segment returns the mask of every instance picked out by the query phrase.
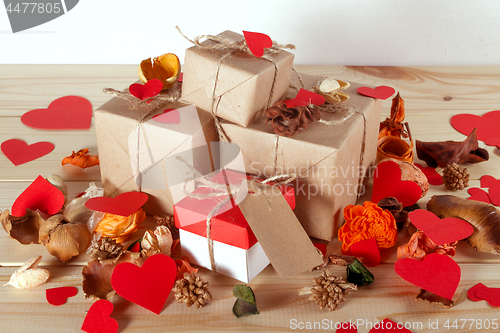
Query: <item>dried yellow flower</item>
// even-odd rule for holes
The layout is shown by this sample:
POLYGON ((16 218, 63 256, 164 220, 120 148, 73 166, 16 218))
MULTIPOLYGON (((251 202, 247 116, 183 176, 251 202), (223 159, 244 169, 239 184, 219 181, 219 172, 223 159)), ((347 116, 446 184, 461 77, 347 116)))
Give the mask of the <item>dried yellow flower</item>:
POLYGON ((127 217, 106 213, 103 218, 96 227, 95 232, 100 234, 104 237, 109 237, 113 239, 118 243, 122 243, 133 233, 137 230, 141 223, 145 220, 146 215, 142 208, 127 217))

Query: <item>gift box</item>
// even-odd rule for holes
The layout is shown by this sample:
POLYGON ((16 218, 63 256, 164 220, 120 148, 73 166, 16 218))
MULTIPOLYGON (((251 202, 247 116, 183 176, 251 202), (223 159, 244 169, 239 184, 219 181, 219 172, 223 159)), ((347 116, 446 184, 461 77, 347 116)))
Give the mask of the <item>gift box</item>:
MULTIPOLYGON (((336 112, 330 113, 322 112, 322 119, 333 120, 333 124, 314 122, 308 125, 307 129, 291 137, 277 136, 264 116, 246 128, 227 121, 222 121, 222 126, 231 142, 239 146, 243 155, 247 172, 265 177, 283 174, 295 174, 299 177, 295 183, 296 205, 294 212, 309 236, 330 241, 336 234, 343 221, 343 209, 346 205, 355 203, 358 197, 358 193, 363 194, 366 177, 370 174, 369 169, 375 162, 382 101, 360 95, 357 91, 359 84, 351 83, 351 87, 342 91, 351 96, 348 100, 339 104, 336 112)), ((305 89, 311 89, 322 78, 315 76, 301 74, 305 89)), ((301 86, 295 74, 292 79, 293 86, 301 86)), ((290 90, 288 98, 294 98, 298 91, 290 90)))
MULTIPOLYGON (((186 50, 183 68, 183 76, 182 99, 204 110, 212 112, 218 116, 245 127, 262 116, 268 105, 271 93, 271 104, 283 99, 287 93, 292 71, 293 54, 282 50, 277 53, 264 55, 273 61, 257 57, 249 53, 224 50, 203 50, 196 45, 186 50)), ((245 39, 242 35, 230 31, 226 31, 218 35, 234 41, 241 41, 245 39)), ((202 43, 208 45, 215 42, 207 40, 202 43)))
POLYGON ((212 116, 192 105, 164 103, 157 107, 145 104, 137 109, 131 101, 115 97, 103 105, 95 111, 95 121, 97 141, 100 159, 101 178, 105 196, 114 197, 122 193, 132 191, 141 191, 149 194, 149 199, 143 207, 148 214, 164 216, 173 214, 173 205, 176 199, 170 188, 171 180, 167 180, 167 158, 181 151, 188 151, 192 152, 186 157, 188 163, 204 173, 212 172, 215 166, 211 163, 210 152, 206 142, 218 141, 218 136, 214 126, 212 116), (174 110, 164 113, 168 108, 174 110))
MULTIPOLYGON (((195 264, 211 269, 210 251, 207 236, 207 215, 214 214, 210 222, 211 234, 210 238, 213 243, 212 250, 217 272, 245 282, 250 281, 271 262, 278 261, 286 261, 286 265, 294 266, 294 262, 302 261, 286 250, 286 245, 281 245, 279 240, 271 235, 273 231, 287 235, 287 240, 296 250, 303 251, 302 255, 307 261, 307 270, 321 263, 321 259, 317 254, 307 236, 291 211, 295 205, 294 189, 289 186, 274 187, 267 184, 267 192, 256 188, 256 182, 246 183, 250 176, 225 169, 210 180, 216 184, 229 184, 239 186, 239 191, 235 198, 229 199, 227 195, 215 196, 210 196, 214 188, 199 187, 189 196, 185 197, 174 206, 174 214, 176 226, 180 229, 182 255, 187 257, 195 264), (252 229, 250 225, 257 220, 257 225, 273 215, 278 216, 285 216, 286 222, 290 226, 284 230, 277 221, 275 228, 270 232, 255 224, 252 229), (267 217, 257 217, 247 211, 255 211, 263 210, 272 214, 267 217), (268 235, 275 244, 271 244, 262 234, 268 235), (264 205, 256 204, 254 199, 263 200, 264 205), (241 199, 242 193, 251 193, 241 199), (219 207, 215 207, 225 199, 227 200, 219 207), (302 233, 296 231, 297 226, 302 229, 302 233), (264 243, 259 242, 257 237, 263 238, 264 243), (277 200, 271 198, 280 198, 281 202, 277 200), (279 258, 274 257, 277 252, 279 258), (282 259, 283 255, 288 258, 282 259), (294 227, 294 218, 296 222, 294 227)), ((275 222, 273 217, 271 221, 267 221, 270 225, 275 222)), ((281 272, 279 266, 277 272, 281 272)))

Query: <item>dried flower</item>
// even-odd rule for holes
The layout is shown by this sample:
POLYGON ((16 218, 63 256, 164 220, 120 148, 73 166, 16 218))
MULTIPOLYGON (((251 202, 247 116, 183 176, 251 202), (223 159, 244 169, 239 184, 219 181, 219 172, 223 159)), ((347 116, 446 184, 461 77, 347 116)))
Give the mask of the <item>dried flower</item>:
POLYGON ((184 277, 176 281, 174 286, 172 290, 174 294, 175 299, 180 303, 184 302, 188 307, 195 305, 198 309, 204 306, 206 302, 211 300, 212 298, 211 294, 208 289, 208 282, 204 282, 202 278, 197 276, 194 272, 190 273, 184 273, 184 277))
POLYGON ((97 165, 99 165, 99 156, 97 155, 89 155, 89 150, 90 149, 86 148, 80 150, 76 153, 73 151, 71 156, 68 156, 63 159, 61 163, 62 165, 69 164, 67 163, 72 164, 79 167, 83 169, 97 165))
POLYGON ((276 134, 289 137, 299 133, 303 129, 307 130, 307 126, 315 120, 321 119, 320 113, 316 108, 304 107, 300 106, 296 107, 288 108, 284 102, 278 102, 264 112, 271 123, 276 134))
POLYGON ((397 235, 397 228, 395 219, 390 212, 381 208, 376 204, 367 200, 362 206, 358 205, 349 205, 344 208, 344 216, 345 222, 338 232, 338 239, 343 242, 342 247, 342 251, 346 254, 349 250, 351 245, 357 242, 368 239, 375 238, 379 248, 383 249, 391 247, 396 243, 397 235))
POLYGON ((385 197, 376 204, 382 209, 387 210, 392 214, 395 219, 398 231, 401 231, 408 220, 408 211, 403 210, 403 205, 394 197, 385 197))
POLYGON ((113 258, 119 257, 123 252, 123 245, 108 237, 103 237, 92 244, 90 251, 90 260, 93 261, 98 260, 100 261, 113 258))
POLYGON ((170 231, 174 240, 179 238, 179 230, 175 225, 175 221, 174 216, 170 215, 168 215, 164 218, 156 215, 152 217, 156 220, 156 221, 158 225, 162 226, 166 226, 170 231))
POLYGON ((458 242, 440 245, 438 246, 431 240, 421 231, 416 231, 411 237, 408 243, 403 245, 399 246, 397 252, 397 259, 406 258, 412 258, 418 260, 423 260, 428 253, 434 252, 440 254, 447 255, 451 257, 455 255, 456 246, 458 242))
POLYGON ((4 210, 0 215, 0 221, 4 229, 9 235, 12 238, 18 241, 22 244, 26 245, 31 244, 38 244, 39 232, 39 228, 45 222, 38 212, 31 211, 30 209, 26 209, 26 214, 20 217, 16 217, 9 214, 9 210, 4 210))
POLYGON ((399 91, 397 96, 393 98, 391 108, 390 117, 385 119, 386 120, 380 123, 379 138, 380 139, 386 136, 391 136, 399 138, 404 137, 408 137, 408 134, 405 130, 403 122, 405 118, 405 114, 404 101, 400 96, 399 91))
POLYGON ((141 242, 141 254, 146 257, 152 256, 152 255, 160 253, 170 256, 173 240, 170 230, 164 226, 159 226, 153 231, 149 230, 145 232, 141 242))
POLYGON ((145 219, 146 215, 144 211, 140 208, 140 209, 130 215, 125 217, 123 216, 106 213, 96 227, 95 232, 100 234, 104 237, 109 237, 115 239, 117 243, 122 243, 133 233, 137 230, 140 225, 145 219))
POLYGON ((350 85, 349 83, 344 81, 338 80, 331 78, 327 78, 319 82, 317 86, 314 88, 315 92, 324 97, 326 101, 331 104, 338 103, 348 100, 350 96, 343 92, 339 91, 339 89, 347 89, 350 85))
POLYGON ((463 168, 454 162, 447 165, 443 170, 443 174, 442 178, 444 186, 449 189, 454 190, 462 190, 468 186, 469 176, 469 172, 468 174, 467 168, 463 168))
POLYGON ((29 260, 24 264, 16 271, 11 275, 9 282, 4 285, 11 285, 17 288, 21 289, 28 288, 32 288, 40 285, 44 283, 48 280, 50 276, 50 272, 45 269, 37 268, 43 256, 39 256, 29 260))
POLYGON ((138 73, 139 78, 143 84, 152 79, 156 79, 160 80, 163 84, 162 90, 164 90, 172 87, 177 81, 181 71, 181 66, 180 62, 178 58, 175 54, 171 53, 167 53, 162 55, 158 57, 150 58, 143 60, 139 66, 138 73))

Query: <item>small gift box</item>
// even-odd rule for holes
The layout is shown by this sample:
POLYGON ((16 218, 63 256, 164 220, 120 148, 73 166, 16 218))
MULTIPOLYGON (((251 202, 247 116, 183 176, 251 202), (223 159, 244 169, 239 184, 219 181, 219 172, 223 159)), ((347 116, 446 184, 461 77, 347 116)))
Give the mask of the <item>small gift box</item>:
MULTIPOLYGON (((366 177, 371 173, 369 169, 375 162, 382 101, 377 99, 360 95, 356 90, 360 85, 351 83, 350 87, 343 91, 351 96, 348 100, 338 104, 334 113, 322 112, 322 119, 330 123, 312 122, 306 129, 291 137, 279 136, 274 132, 271 124, 262 118, 245 128, 227 121, 222 121, 222 126, 230 141, 240 147, 244 159, 247 172, 263 177, 269 177, 282 174, 296 174, 298 178, 294 183, 295 187, 297 206, 294 212, 309 236, 325 240, 332 240, 343 222, 342 210, 346 205, 355 203, 359 194, 364 193, 366 177)), ((301 74, 305 89, 310 89, 316 85, 321 78, 316 76, 301 74)), ((301 86, 298 78, 294 75, 292 82, 295 87, 301 86)), ((291 89, 288 98, 294 98, 297 92, 291 89)))
POLYGON ((182 255, 189 257, 191 262, 212 270, 211 252, 212 253, 216 272, 232 277, 241 281, 248 282, 264 269, 271 261, 279 274, 296 273, 320 264, 321 260, 310 241, 293 214, 292 210, 295 205, 294 189, 289 186, 279 186, 261 185, 254 181, 246 182, 252 178, 244 174, 224 169, 209 181, 216 185, 239 186, 239 193, 232 199, 228 195, 212 196, 213 188, 201 186, 174 206, 175 225, 180 229, 182 255), (210 222, 210 239, 207 238, 207 215, 212 215, 210 222), (283 240, 272 235, 278 233, 285 235, 288 245, 283 245, 283 240), (298 259, 293 251, 303 251, 301 255, 302 259, 298 259), (290 252, 286 250, 290 243, 295 249, 290 252), (259 211, 264 211, 268 216, 257 216, 259 211), (280 223, 280 216, 284 218, 285 228, 280 223), (248 194, 241 200, 241 193, 248 194), (273 264, 279 261, 278 268, 273 264), (264 190, 259 186, 268 186, 264 190), (268 224, 265 228, 261 224, 268 224))
POLYGON ((146 104, 138 108, 134 107, 134 103, 127 100, 115 97, 103 105, 95 111, 95 120, 97 141, 100 159, 101 177, 106 196, 114 197, 122 193, 132 191, 141 191, 149 194, 149 200, 143 207, 146 212, 152 215, 159 215, 172 214, 176 193, 172 193, 170 187, 172 180, 167 179, 167 159, 181 151, 187 151, 192 152, 185 157, 188 163, 205 174, 213 171, 209 149, 206 142, 218 141, 218 135, 215 129, 212 116, 204 111, 198 109, 193 105, 164 103, 157 107, 146 104))
MULTIPOLYGON (((262 57, 256 57, 250 53, 228 49, 205 49, 198 46, 194 46, 186 50, 183 71, 183 77, 182 98, 202 109, 210 112, 222 118, 246 127, 257 119, 262 117, 268 105, 283 99, 287 93, 292 71, 293 54, 283 50, 276 53, 267 53, 262 57)), ((226 31, 216 36, 234 42, 239 42, 245 40, 242 35, 230 31, 226 31)), ((207 39, 202 45, 213 45, 220 42, 207 39)))

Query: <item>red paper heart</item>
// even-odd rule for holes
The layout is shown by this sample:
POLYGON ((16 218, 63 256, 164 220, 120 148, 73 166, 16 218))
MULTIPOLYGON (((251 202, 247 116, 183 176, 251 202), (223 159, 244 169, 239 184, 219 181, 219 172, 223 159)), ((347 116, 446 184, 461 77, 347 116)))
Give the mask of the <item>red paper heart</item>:
POLYGON ((257 57, 262 57, 264 53, 264 48, 271 48, 273 45, 273 41, 267 34, 246 31, 242 31, 244 36, 248 47, 253 55, 257 57))
POLYGON ((411 331, 407 329, 401 324, 399 324, 387 318, 376 324, 374 326, 369 332, 370 333, 383 332, 381 333, 390 332, 403 332, 412 333, 411 331))
POLYGON ((144 100, 148 98, 153 97, 159 94, 163 88, 163 84, 160 80, 156 79, 151 79, 143 85, 135 83, 129 86, 129 90, 130 94, 142 100, 144 100))
POLYGON ((468 289, 467 294, 467 295, 470 300, 476 302, 484 300, 475 295, 475 291, 479 289, 487 289, 487 287, 481 283, 479 283, 468 289))
POLYGON ((436 172, 435 168, 429 167, 425 167, 418 163, 414 164, 423 172, 427 179, 430 185, 441 185, 443 184, 442 177, 439 173, 436 172))
POLYGON ((500 149, 500 137, 491 137, 493 138, 488 138, 485 140, 484 141, 485 144, 491 146, 495 146, 500 149))
POLYGON ((450 120, 451 125, 458 131, 463 134, 468 136, 474 128, 477 128, 477 136, 478 140, 483 141, 489 145, 495 145, 500 143, 498 133, 498 129, 500 126, 500 111, 496 110, 487 113, 481 116, 470 114, 462 114, 454 115, 450 120))
POLYGON ((387 86, 379 86, 375 88, 363 87, 358 87, 357 92, 361 94, 366 96, 384 100, 390 97, 395 93, 395 89, 391 87, 387 86))
POLYGON ((490 200, 493 205, 500 206, 500 180, 498 180, 492 176, 488 175, 483 175, 481 178, 481 187, 484 188, 488 188, 488 196, 490 200))
POLYGON ((491 204, 491 201, 489 196, 488 193, 483 190, 479 188, 469 188, 467 191, 471 196, 466 199, 471 200, 479 201, 491 204))
POLYGON ((81 329, 82 330, 89 333, 113 333, 118 331, 118 324, 116 320, 109 317, 113 310, 113 305, 110 301, 106 300, 99 300, 94 302, 88 311, 83 323, 81 329))
POLYGON ((355 243, 350 247, 350 251, 353 256, 358 257, 363 257, 363 264, 369 267, 373 267, 379 265, 381 260, 380 255, 380 251, 374 238, 371 238, 355 243))
POLYGON ((500 288, 489 288, 485 287, 487 288, 478 288, 474 291, 474 295, 479 298, 488 302, 489 305, 495 307, 500 307, 500 288))
POLYGON ((148 199, 148 195, 143 192, 127 192, 121 194, 114 198, 106 197, 97 197, 89 199, 85 204, 87 208, 92 210, 102 212, 123 216, 129 216, 140 208, 146 203, 148 199))
POLYGON ((335 323, 336 333, 357 333, 358 331, 356 325, 350 322, 343 322, 341 323, 335 323))
POLYGON ((327 245, 328 244, 317 243, 313 243, 313 244, 322 254, 324 256, 326 255, 327 245))
POLYGON ((372 196, 371 201, 374 202, 378 202, 382 199, 388 197, 394 197, 398 199, 398 201, 402 203, 403 207, 407 207, 413 205, 420 199, 422 192, 419 185, 412 181, 401 181, 401 171, 398 165, 392 161, 387 161, 379 164, 378 165, 375 171, 373 182, 372 196))
POLYGON ((12 163, 17 166, 31 161, 37 159, 50 153, 54 149, 54 145, 49 142, 39 142, 29 145, 24 141, 17 139, 9 139, 11 140, 4 141, 1 145, 1 150, 12 163))
POLYGON ((75 287, 68 286, 70 287, 63 287, 46 289, 46 298, 49 304, 57 306, 65 304, 68 298, 71 297, 76 296, 79 290, 75 287))
POLYGON ((152 117, 153 120, 157 122, 165 123, 169 123, 176 124, 180 123, 180 114, 178 110, 176 109, 168 109, 164 110, 163 114, 156 115, 152 117))
POLYGON ((50 103, 47 109, 37 109, 29 111, 22 115, 21 122, 27 126, 39 129, 64 130, 79 129, 88 129, 91 127, 92 113, 92 105, 87 99, 77 96, 66 96, 57 99, 50 103))
POLYGON ((418 209, 409 213, 408 217, 411 223, 428 237, 437 245, 443 245, 464 239, 470 236, 475 231, 472 225, 463 219, 450 217, 441 219, 430 211, 418 209))
POLYGON ((48 215, 53 215, 59 212, 63 206, 65 201, 63 193, 49 182, 41 176, 38 176, 18 197, 12 205, 12 215, 18 217, 25 215, 28 208, 34 211, 39 210, 48 215))
POLYGON ((403 258, 396 261, 395 266, 396 273, 405 280, 421 288, 445 298, 451 300, 459 284, 461 272, 459 265, 450 257, 443 255, 434 253, 430 253, 421 261, 409 258, 403 258))
POLYGON ((284 102, 287 106, 287 108, 290 108, 300 106, 307 106, 311 104, 317 105, 321 105, 325 103, 325 99, 324 97, 320 95, 305 89, 301 88, 294 99, 286 100, 284 102))
POLYGON ((178 80, 177 81, 181 83, 183 82, 183 73, 181 72, 178 77, 178 80))
POLYGON ((177 272, 177 267, 173 259, 163 254, 157 254, 148 258, 140 268, 132 263, 121 263, 114 268, 111 279, 111 283, 114 290, 121 296, 129 301, 145 308, 159 315, 174 285, 177 272))

